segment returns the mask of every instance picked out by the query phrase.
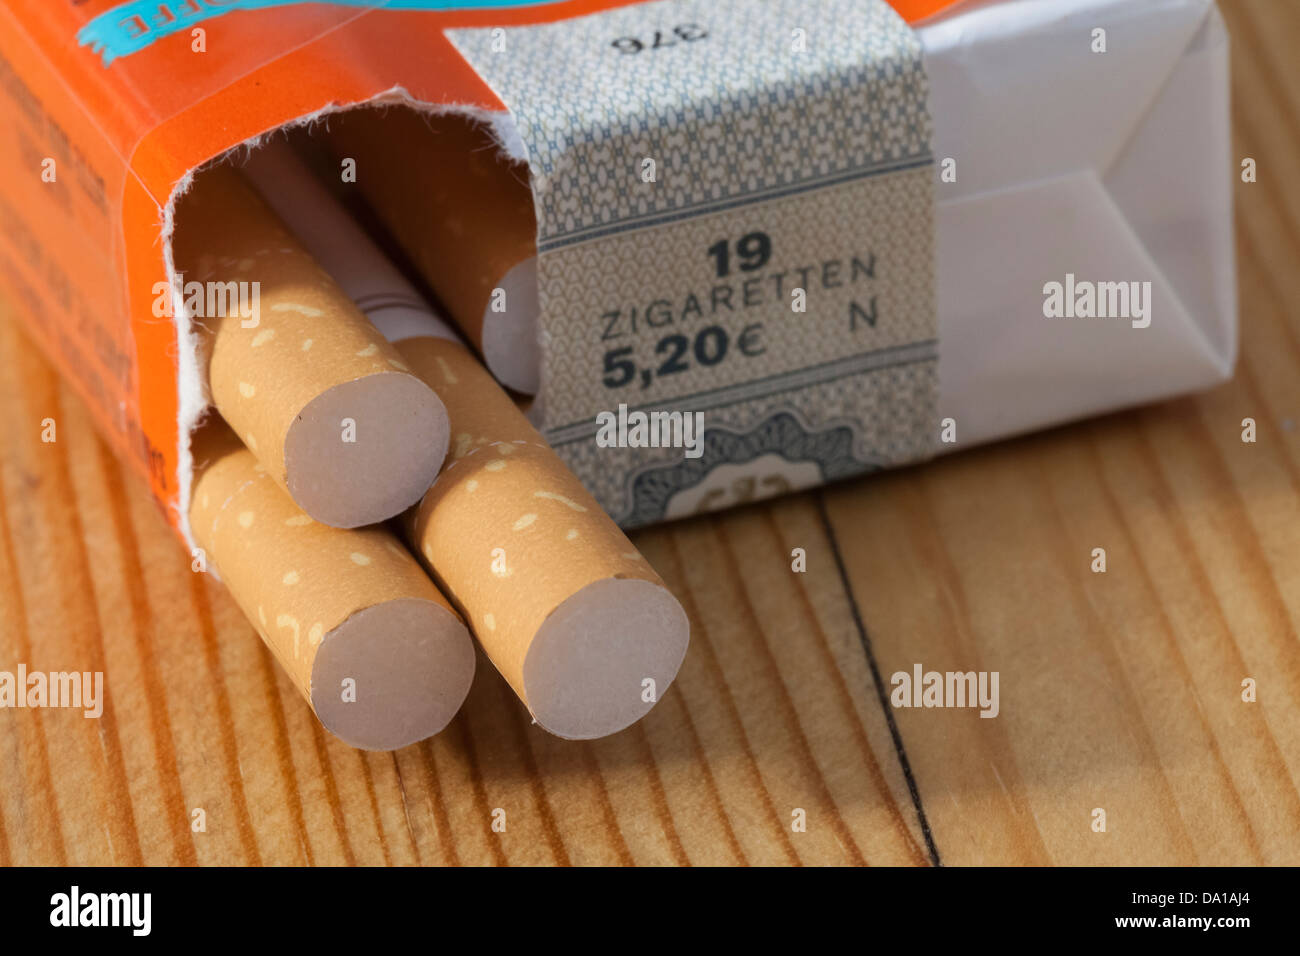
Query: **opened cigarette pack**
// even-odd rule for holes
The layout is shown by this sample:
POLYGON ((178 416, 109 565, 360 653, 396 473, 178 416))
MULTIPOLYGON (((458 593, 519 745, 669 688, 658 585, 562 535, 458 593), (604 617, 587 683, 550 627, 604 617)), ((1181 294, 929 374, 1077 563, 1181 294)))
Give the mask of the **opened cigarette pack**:
MULTIPOLYGON (((291 0, 5 0, 0 22, 0 292, 80 392, 121 454, 137 465, 191 547, 192 435, 212 403, 221 353, 204 344, 204 318, 228 312, 256 330, 267 308, 236 257, 195 270, 174 255, 186 228, 183 199, 220 165, 239 165, 275 131, 290 126, 319 144, 317 165, 424 293, 452 318, 500 381, 531 400, 529 419, 615 522, 629 528, 760 498, 1215 384, 1232 373, 1236 329, 1227 37, 1213 0, 664 0, 297 2, 291 0)), ((376 342, 373 374, 399 375, 399 358, 376 342)), ((255 385, 229 372, 232 402, 255 385)))

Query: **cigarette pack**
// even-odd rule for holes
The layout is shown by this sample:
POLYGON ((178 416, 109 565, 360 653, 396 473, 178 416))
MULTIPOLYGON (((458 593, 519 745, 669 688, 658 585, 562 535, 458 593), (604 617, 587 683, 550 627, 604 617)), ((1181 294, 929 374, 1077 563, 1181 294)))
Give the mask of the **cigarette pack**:
MULTIPOLYGON (((1226 33, 1212 0, 567 0, 560 2, 294 0, 6 0, 0 14, 0 292, 79 391, 118 450, 137 466, 188 542, 194 432, 210 402, 198 324, 206 311, 235 310, 257 322, 258 290, 180 274, 172 253, 177 200, 214 164, 284 127, 324 128, 338 111, 383 108, 474 119, 501 154, 526 169, 535 223, 530 259, 495 291, 528 287, 538 311, 519 339, 536 349, 534 424, 614 520, 628 528, 809 486, 1217 383, 1234 367, 1236 317, 1226 33)), ((342 156, 340 181, 367 184, 368 167, 342 156)))

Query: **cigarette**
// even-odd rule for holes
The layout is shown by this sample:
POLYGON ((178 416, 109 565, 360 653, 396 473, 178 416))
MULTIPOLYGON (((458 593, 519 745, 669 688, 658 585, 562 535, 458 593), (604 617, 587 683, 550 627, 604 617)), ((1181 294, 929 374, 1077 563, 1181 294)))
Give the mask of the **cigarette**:
POLYGON ((686 612, 637 550, 527 421, 510 398, 466 348, 444 338, 425 336, 396 343, 413 370, 444 396, 455 437, 449 460, 421 504, 404 518, 409 540, 465 615, 490 658, 543 728, 565 739, 591 739, 618 732, 645 715, 675 678, 690 639, 686 612))
POLYGON ((398 353, 340 290, 234 170, 219 166, 206 172, 180 209, 174 249, 188 311, 197 314, 212 403, 297 505, 315 520, 344 529, 386 520, 418 501, 434 479, 449 447, 449 418, 438 396, 408 370, 398 353), (250 308, 228 308, 236 296, 250 308))
POLYGON ((376 301, 390 298, 414 305, 397 324, 387 319, 397 349, 412 370, 440 394, 450 417, 453 439, 447 462, 425 498, 402 518, 408 540, 466 619, 487 654, 543 728, 563 738, 590 739, 620 731, 646 714, 675 678, 689 643, 689 621, 679 602, 623 533, 533 428, 499 384, 429 308, 363 232, 286 147, 250 157, 249 174, 326 270, 343 277, 344 288, 357 288, 356 273, 369 269, 388 284, 376 301))
POLYGON ((397 537, 380 527, 347 531, 316 522, 296 506, 228 427, 215 421, 204 426, 195 439, 196 478, 190 511, 191 526, 210 569, 217 573, 325 727, 352 747, 370 750, 394 750, 436 734, 448 724, 468 694, 476 666, 470 632, 397 537))
POLYGON ((539 390, 540 363, 535 215, 527 167, 504 157, 485 127, 465 117, 450 115, 428 118, 401 107, 382 113, 372 109, 358 109, 331 120, 326 138, 337 157, 356 160, 356 182, 367 202, 437 296, 458 328, 482 355, 490 371, 506 386, 529 395, 539 390))

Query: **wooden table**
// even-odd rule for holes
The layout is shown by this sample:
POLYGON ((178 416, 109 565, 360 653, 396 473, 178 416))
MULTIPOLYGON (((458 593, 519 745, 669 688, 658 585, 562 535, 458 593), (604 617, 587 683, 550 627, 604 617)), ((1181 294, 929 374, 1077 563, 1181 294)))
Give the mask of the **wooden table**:
POLYGON ((484 665, 462 715, 440 737, 389 755, 356 752, 325 735, 221 586, 198 573, 146 494, 94 434, 85 410, 6 318, 0 331, 0 669, 104 670, 109 704, 98 722, 60 709, 0 711, 0 863, 657 864, 1300 863, 1300 269, 1300 5, 1289 0, 1224 0, 1233 39, 1237 155, 1258 159, 1259 183, 1237 187, 1243 342, 1235 381, 1212 392, 961 455, 933 464, 640 533, 636 542, 690 610, 694 641, 677 683, 646 720, 616 737, 584 745, 541 733, 493 670, 484 665), (886 704, 889 676, 918 662, 938 670, 999 671, 1001 715, 985 721, 969 710, 894 709, 886 704), (1258 421, 1258 443, 1242 444, 1242 418, 1258 421), (1108 572, 1091 572, 1092 548, 1106 548, 1108 572), (41 419, 57 420, 57 442, 40 442, 41 419), (807 573, 791 573, 793 548, 807 550, 807 573), (1242 701, 1242 679, 1256 680, 1257 701, 1242 701), (1106 832, 1094 832, 1094 808, 1105 809, 1106 832), (495 809, 505 810, 505 833, 491 830, 495 809), (791 827, 802 809, 807 832, 791 827))

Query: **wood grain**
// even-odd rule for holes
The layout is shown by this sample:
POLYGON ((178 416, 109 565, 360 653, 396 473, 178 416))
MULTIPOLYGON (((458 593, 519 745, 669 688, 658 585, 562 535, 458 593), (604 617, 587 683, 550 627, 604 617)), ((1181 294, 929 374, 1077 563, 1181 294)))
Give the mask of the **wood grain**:
POLYGON ((795 497, 639 533, 636 542, 689 609, 694 642, 676 685, 644 722, 615 737, 582 745, 541 733, 486 662, 462 713, 442 736, 391 755, 355 752, 325 734, 225 592, 191 564, 142 487, 105 449, 82 406, 6 316, 0 332, 0 668, 104 670, 108 705, 98 722, 61 709, 0 711, 0 864, 649 864, 1300 863, 1300 433, 1300 63, 1300 6, 1285 0, 1229 0, 1222 5, 1234 38, 1236 153, 1259 160, 1259 183, 1237 187, 1243 345, 1236 379, 1215 391, 795 497), (918 662, 937 670, 999 670, 1001 715, 887 707, 888 675, 918 662), (1108 573, 1090 573, 1092 548, 1107 549, 1108 573), (1242 418, 1258 421, 1259 443, 1240 442, 1242 418), (808 572, 790 573, 792 548, 807 549, 808 572), (55 418, 59 440, 40 442, 40 421, 55 418), (1257 679, 1258 702, 1241 701, 1242 678, 1257 679), (1090 829, 1093 807, 1107 810, 1107 833, 1090 829), (191 831, 192 809, 206 811, 207 832, 191 831), (795 808, 807 811, 807 832, 791 831, 795 808), (506 832, 491 830, 494 809, 506 810, 506 832))

